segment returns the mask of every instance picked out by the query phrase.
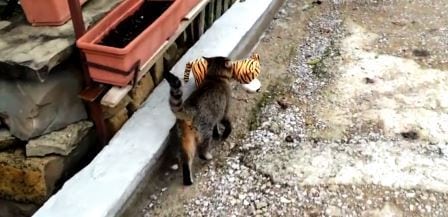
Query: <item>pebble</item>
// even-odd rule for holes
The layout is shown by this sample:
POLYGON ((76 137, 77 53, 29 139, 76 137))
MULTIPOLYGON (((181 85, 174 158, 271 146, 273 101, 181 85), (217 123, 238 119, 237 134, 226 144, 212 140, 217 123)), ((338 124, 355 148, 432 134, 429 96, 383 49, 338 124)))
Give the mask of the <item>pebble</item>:
POLYGON ((237 197, 241 200, 242 200, 247 197, 246 196, 245 194, 241 194, 237 197))
POLYGON ((267 203, 265 202, 257 202, 255 203, 256 209, 261 209, 267 206, 267 203))
POLYGON ((173 164, 170 168, 170 169, 175 171, 178 170, 179 167, 178 164, 173 164))
POLYGON ((285 203, 289 203, 292 202, 284 197, 281 197, 280 200, 280 202, 285 203))
POLYGON ((334 206, 328 206, 330 207, 326 208, 325 213, 330 216, 342 216, 342 212, 341 208, 334 206))

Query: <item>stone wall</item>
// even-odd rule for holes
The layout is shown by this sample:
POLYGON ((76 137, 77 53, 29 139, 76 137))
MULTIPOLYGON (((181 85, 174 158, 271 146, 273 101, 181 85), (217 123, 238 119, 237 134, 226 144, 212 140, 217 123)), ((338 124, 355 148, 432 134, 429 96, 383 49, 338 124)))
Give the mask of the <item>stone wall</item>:
POLYGON ((36 81, 12 80, 0 79, 0 118, 7 127, 12 135, 22 140, 27 140, 63 128, 69 124, 88 118, 83 104, 78 95, 82 88, 81 71, 73 65, 68 65, 57 69, 43 82, 36 81))
POLYGON ((5 201, 0 204, 0 212, 2 217, 7 216, 29 216, 59 188, 61 184, 82 166, 90 160, 88 153, 96 145, 96 141, 92 123, 88 121, 80 121, 64 128, 26 142, 9 139, 13 136, 8 135, 3 128, 0 132, 0 144, 9 144, 0 149, 0 201, 5 201))
POLYGON ((59 185, 82 165, 88 159, 88 152, 91 147, 96 147, 93 124, 84 120, 88 117, 84 106, 78 95, 82 88, 82 73, 74 64, 66 63, 55 68, 44 81, 32 80, 0 79, 0 202, 0 216, 29 216, 57 189, 59 185))

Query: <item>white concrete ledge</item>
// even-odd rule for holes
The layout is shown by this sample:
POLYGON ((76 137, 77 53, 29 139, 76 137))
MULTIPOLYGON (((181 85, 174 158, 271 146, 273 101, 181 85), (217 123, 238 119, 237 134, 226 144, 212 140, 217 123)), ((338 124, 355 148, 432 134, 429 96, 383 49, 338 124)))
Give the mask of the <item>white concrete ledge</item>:
MULTIPOLYGON (((175 119, 168 106, 169 86, 164 80, 153 92, 144 104, 126 123, 110 142, 96 157, 91 163, 64 184, 61 190, 50 198, 33 216, 38 217, 92 217, 115 216, 143 178, 148 168, 152 166, 162 150, 171 129, 174 125, 175 119)), ((282 0, 247 0, 243 2, 236 2, 224 15, 220 17, 200 39, 178 62, 171 71, 180 77, 182 76, 186 62, 201 56, 229 56, 250 33, 255 30, 257 23, 273 5, 278 4, 282 0)), ((184 85, 184 95, 189 97, 194 87, 192 78, 190 82, 184 85)))

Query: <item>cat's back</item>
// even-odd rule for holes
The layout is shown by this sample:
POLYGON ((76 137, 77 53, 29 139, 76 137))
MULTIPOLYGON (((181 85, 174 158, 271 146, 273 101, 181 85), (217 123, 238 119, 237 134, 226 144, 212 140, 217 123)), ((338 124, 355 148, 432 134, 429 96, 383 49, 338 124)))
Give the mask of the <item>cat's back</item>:
POLYGON ((187 105, 196 107, 196 106, 209 104, 216 105, 222 104, 225 105, 228 103, 228 99, 230 95, 230 85, 225 81, 204 81, 204 83, 194 91, 186 101, 187 105))

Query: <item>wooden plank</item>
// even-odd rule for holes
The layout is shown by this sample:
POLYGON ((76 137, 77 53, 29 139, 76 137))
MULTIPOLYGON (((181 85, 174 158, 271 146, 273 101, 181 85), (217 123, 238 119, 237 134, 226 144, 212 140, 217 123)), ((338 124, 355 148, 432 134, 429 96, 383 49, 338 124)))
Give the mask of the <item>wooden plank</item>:
POLYGON ((198 39, 204 34, 205 30, 205 11, 202 11, 199 15, 197 29, 198 27, 198 39))
POLYGON ((223 4, 224 12, 229 8, 230 4, 230 0, 224 0, 223 4))
POLYGON ((216 9, 215 16, 215 20, 219 18, 222 14, 223 13, 222 9, 223 5, 222 0, 216 0, 216 6, 215 4, 216 9))
POLYGON ((127 94, 132 88, 132 87, 133 86, 129 85, 124 87, 119 87, 115 86, 110 89, 102 99, 101 102, 102 105, 110 107, 114 107, 119 104, 119 103, 127 94))
MULTIPOLYGON (((211 0, 203 0, 197 4, 185 17, 174 34, 158 49, 152 57, 151 57, 141 66, 137 76, 137 82, 141 80, 141 79, 151 68, 156 62, 156 61, 160 59, 169 47, 185 30, 193 21, 211 0)), ((111 107, 115 107, 127 94, 132 88, 132 85, 128 85, 124 87, 113 86, 106 94, 101 100, 101 104, 105 106, 111 107)))
POLYGON ((87 102, 93 102, 97 100, 97 98, 101 96, 107 89, 107 87, 103 85, 97 85, 93 86, 90 86, 84 89, 79 93, 79 97, 83 100, 87 102))
POLYGON ((215 0, 211 0, 206 11, 207 15, 206 13, 206 21, 207 29, 212 25, 214 21, 215 7, 215 0))
POLYGON ((195 6, 196 7, 192 9, 185 17, 185 19, 191 20, 195 18, 205 7, 210 1, 211 0, 203 0, 195 6))
POLYGON ((162 57, 158 59, 153 68, 152 73, 152 77, 155 84, 156 87, 160 82, 161 82, 163 78, 164 68, 164 58, 162 57))
POLYGON ((191 22, 188 28, 187 33, 187 42, 188 46, 192 46, 195 43, 196 39, 195 29, 196 27, 194 20, 193 22, 191 22))

